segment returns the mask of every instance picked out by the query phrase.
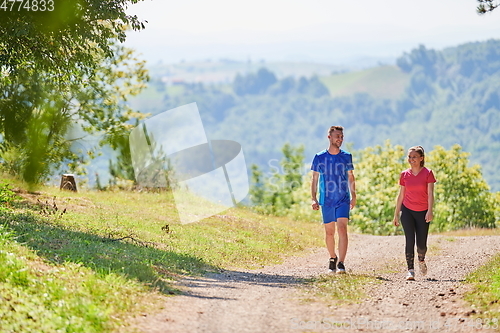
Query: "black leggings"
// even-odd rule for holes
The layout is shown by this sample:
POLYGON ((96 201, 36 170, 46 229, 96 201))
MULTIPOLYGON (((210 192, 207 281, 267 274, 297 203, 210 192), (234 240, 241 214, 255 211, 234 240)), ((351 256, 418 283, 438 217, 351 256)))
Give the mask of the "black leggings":
POLYGON ((415 241, 417 246, 418 260, 424 260, 427 249, 427 240, 429 227, 429 223, 425 222, 425 216, 428 210, 422 211, 413 211, 402 205, 401 210, 401 222, 404 230, 406 242, 405 251, 408 269, 414 269, 414 253, 415 241))

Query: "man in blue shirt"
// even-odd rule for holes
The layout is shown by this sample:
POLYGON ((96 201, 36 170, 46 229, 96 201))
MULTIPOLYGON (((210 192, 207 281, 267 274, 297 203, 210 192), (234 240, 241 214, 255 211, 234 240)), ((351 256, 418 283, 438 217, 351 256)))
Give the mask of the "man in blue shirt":
POLYGON ((343 127, 339 126, 331 126, 328 133, 329 144, 328 148, 316 154, 313 160, 311 168, 313 172, 311 185, 312 209, 317 210, 321 207, 322 213, 323 223, 325 227, 325 236, 326 246, 330 256, 329 266, 329 270, 333 272, 345 273, 345 268, 344 261, 347 253, 348 241, 347 228, 350 210, 354 208, 356 201, 354 169, 352 161, 352 155, 340 148, 344 140, 343 127), (335 230, 337 230, 339 240, 338 248, 339 256, 337 257, 335 250, 335 230), (319 189, 319 200, 316 198, 319 189))

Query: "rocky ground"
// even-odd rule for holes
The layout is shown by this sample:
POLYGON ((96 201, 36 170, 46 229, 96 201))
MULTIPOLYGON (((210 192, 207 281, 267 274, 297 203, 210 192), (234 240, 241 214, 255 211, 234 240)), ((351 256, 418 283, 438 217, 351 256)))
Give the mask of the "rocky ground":
POLYGON ((181 288, 186 291, 182 295, 166 298, 162 311, 147 314, 135 319, 132 325, 142 332, 295 332, 388 332, 474 332, 493 331, 480 321, 476 321, 469 316, 475 311, 461 299, 467 288, 462 282, 467 273, 477 268, 494 254, 500 252, 500 236, 474 236, 468 237, 430 236, 427 260, 429 271, 425 278, 417 273, 415 281, 405 281, 406 270, 404 259, 404 236, 377 236, 352 234, 350 238, 349 252, 345 262, 347 270, 346 279, 351 274, 368 274, 376 277, 382 282, 369 288, 366 297, 362 302, 351 305, 336 305, 331 302, 305 300, 303 279, 327 273, 327 251, 323 248, 308 250, 303 256, 288 258, 280 265, 254 270, 229 270, 199 278, 188 278, 179 282, 181 288))

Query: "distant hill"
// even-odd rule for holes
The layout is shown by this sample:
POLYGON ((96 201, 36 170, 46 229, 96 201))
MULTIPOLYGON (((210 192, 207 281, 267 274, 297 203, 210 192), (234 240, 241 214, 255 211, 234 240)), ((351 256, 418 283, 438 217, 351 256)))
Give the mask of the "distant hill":
POLYGON ((137 109, 154 114, 188 103, 197 102, 208 136, 212 139, 225 139, 234 140, 242 144, 248 165, 257 164, 265 170, 282 158, 281 148, 287 142, 293 145, 305 145, 306 164, 314 153, 327 147, 326 130, 331 124, 343 125, 346 129, 346 141, 353 150, 384 143, 387 139, 407 147, 419 144, 430 150, 437 144, 447 148, 459 143, 464 150, 471 153, 471 162, 481 164, 486 179, 493 190, 500 191, 500 176, 497 172, 500 168, 500 67, 500 40, 491 40, 460 45, 442 50, 433 50, 420 46, 398 58, 396 66, 379 66, 359 71, 323 65, 282 63, 243 63, 179 64, 172 67, 151 68, 151 87, 131 102, 137 109), (227 78, 218 82, 194 78, 221 77, 227 78), (184 75, 185 81, 168 81, 180 73, 184 75))
POLYGON ((267 68, 280 78, 289 76, 296 77, 316 75, 321 76, 327 76, 333 73, 345 72, 352 69, 348 66, 327 64, 311 63, 281 62, 251 61, 245 62, 221 59, 223 60, 198 62, 183 62, 172 64, 160 64, 150 65, 149 68, 154 77, 161 80, 169 85, 189 84, 196 83, 210 84, 231 83, 237 74, 245 74, 254 72, 263 67, 267 68))

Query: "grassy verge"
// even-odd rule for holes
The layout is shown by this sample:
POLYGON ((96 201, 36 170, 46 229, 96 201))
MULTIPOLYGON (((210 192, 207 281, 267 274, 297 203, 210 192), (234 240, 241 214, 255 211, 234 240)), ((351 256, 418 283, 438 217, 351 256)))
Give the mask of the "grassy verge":
POLYGON ((115 274, 100 275, 87 268, 74 263, 65 263, 61 265, 50 265, 44 262, 33 252, 15 242, 12 235, 4 225, 0 225, 0 318, 0 332, 105 332, 120 327, 119 322, 125 319, 129 310, 140 308, 135 305, 141 303, 145 304, 144 296, 146 292, 145 287, 130 281, 122 276, 115 274))
POLYGON ((25 332, 29 331, 48 332, 64 331, 73 332, 93 332, 128 331, 123 325, 126 317, 153 308, 158 296, 178 293, 172 281, 186 275, 199 275, 224 268, 251 268, 280 262, 284 256, 295 254, 306 248, 322 245, 322 231, 320 223, 300 222, 257 215, 243 208, 235 208, 199 222, 184 225, 179 223, 172 198, 165 193, 109 192, 62 192, 53 188, 44 188, 34 194, 19 190, 20 198, 15 198, 7 186, 0 186, 0 224, 1 228, 0 255, 0 332, 25 332))
POLYGON ((465 296, 465 300, 469 302, 475 309, 474 317, 476 317, 476 323, 481 325, 481 328, 490 329, 500 329, 500 300, 500 254, 497 254, 484 265, 480 268, 466 277, 466 282, 472 286, 472 289, 465 296))
POLYGON ((458 237, 463 236, 496 236, 500 235, 500 228, 491 229, 487 228, 471 228, 467 229, 463 229, 451 231, 446 232, 438 233, 440 235, 444 235, 453 237, 454 236, 458 237))
MULTIPOLYGON (((477 329, 500 329, 500 272, 500 254, 497 254, 477 270, 467 275, 464 282, 471 286, 471 290, 463 297, 474 309, 474 313, 471 314, 474 319, 469 322, 477 329)), ((481 228, 470 228, 440 233, 438 234, 448 236, 447 241, 454 241, 456 237, 487 236, 496 236, 500 235, 500 228, 493 229, 481 228)))

